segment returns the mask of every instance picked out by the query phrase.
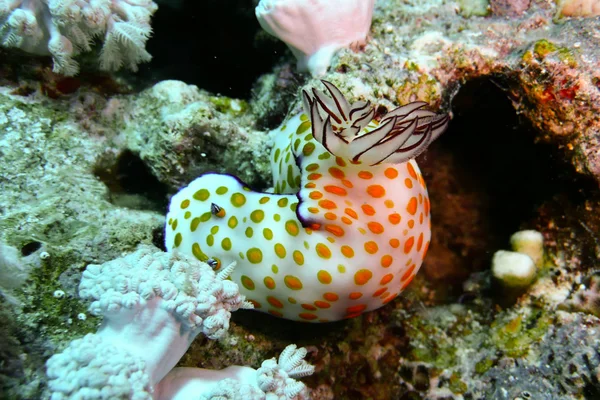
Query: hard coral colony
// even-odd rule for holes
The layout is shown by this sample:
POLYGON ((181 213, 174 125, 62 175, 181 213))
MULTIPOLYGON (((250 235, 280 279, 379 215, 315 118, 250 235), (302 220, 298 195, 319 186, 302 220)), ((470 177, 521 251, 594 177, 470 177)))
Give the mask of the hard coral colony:
POLYGON ((324 322, 353 317, 382 306, 394 298, 409 284, 421 265, 430 241, 430 208, 426 187, 414 158, 445 130, 450 117, 423 110, 425 102, 414 102, 391 111, 379 121, 374 119, 375 109, 367 102, 360 101, 350 105, 333 83, 323 82, 332 98, 315 89, 304 93, 304 112, 291 118, 278 130, 272 154, 272 163, 275 193, 255 192, 232 176, 211 173, 203 175, 173 197, 167 217, 166 244, 169 251, 182 253, 211 262, 217 267, 236 261, 237 266, 231 277, 257 309, 287 319, 316 322, 324 322))

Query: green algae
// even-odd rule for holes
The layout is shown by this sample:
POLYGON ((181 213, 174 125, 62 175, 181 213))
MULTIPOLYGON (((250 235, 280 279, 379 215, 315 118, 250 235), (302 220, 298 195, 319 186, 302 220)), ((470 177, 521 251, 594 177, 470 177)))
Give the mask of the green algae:
POLYGON ((238 99, 234 99, 222 96, 209 96, 208 101, 215 106, 215 108, 218 112, 230 115, 235 117, 240 116, 246 114, 249 110, 249 105, 246 101, 238 99))
POLYGON ((566 47, 561 47, 546 39, 542 39, 535 42, 532 47, 523 54, 522 61, 528 63, 532 62, 533 60, 542 61, 548 57, 554 55, 562 62, 573 68, 577 66, 575 56, 572 50, 566 47))
POLYGON ((533 309, 528 313, 524 313, 516 315, 506 315, 493 322, 491 326, 491 337, 494 345, 508 356, 516 358, 522 358, 527 356, 533 344, 541 341, 546 334, 553 323, 553 319, 548 312, 540 309, 533 309))

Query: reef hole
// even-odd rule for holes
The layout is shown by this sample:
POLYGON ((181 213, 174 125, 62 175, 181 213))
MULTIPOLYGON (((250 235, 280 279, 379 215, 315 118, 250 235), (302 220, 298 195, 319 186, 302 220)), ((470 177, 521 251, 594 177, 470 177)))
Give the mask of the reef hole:
POLYGON ((247 0, 207 0, 203 1, 186 1, 162 2, 152 20, 153 34, 147 44, 147 49, 153 56, 152 62, 140 66, 140 73, 143 78, 156 82, 168 79, 182 80, 189 84, 194 84, 203 89, 231 97, 249 99, 252 85, 260 75, 270 72, 275 62, 286 52, 286 45, 263 32, 255 16, 255 3, 247 0))
POLYGON ((110 201, 117 206, 141 210, 149 210, 164 213, 168 204, 168 195, 167 186, 159 181, 151 172, 149 168, 138 155, 128 150, 126 150, 117 157, 109 162, 104 161, 95 168, 94 173, 108 188, 110 192, 110 201))
POLYGON ((36 241, 32 241, 25 244, 21 247, 21 255, 25 257, 31 255, 42 247, 42 243, 36 241))
POLYGON ((554 145, 535 142, 536 131, 527 120, 518 116, 507 95, 491 78, 471 80, 463 86, 452 101, 453 118, 447 131, 418 160, 430 193, 432 214, 432 243, 423 267, 429 279, 459 284, 472 272, 489 268, 492 255, 496 250, 507 249, 510 235, 518 230, 535 228, 528 222, 535 218, 538 208, 546 201, 557 195, 580 196, 580 188, 583 184, 571 165, 565 163, 554 145))

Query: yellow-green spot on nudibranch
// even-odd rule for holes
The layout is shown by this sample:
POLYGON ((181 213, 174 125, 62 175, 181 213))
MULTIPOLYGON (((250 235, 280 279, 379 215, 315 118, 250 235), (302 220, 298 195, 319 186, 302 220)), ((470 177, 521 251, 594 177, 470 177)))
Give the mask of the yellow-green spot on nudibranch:
POLYGON ((242 207, 246 202, 246 197, 244 194, 237 192, 231 195, 231 204, 235 207, 242 207))
POLYGON ((278 206, 281 207, 286 207, 288 203, 288 198, 284 197, 277 201, 278 206))
POLYGON ((178 247, 181 243, 183 238, 182 237, 181 233, 177 233, 175 236, 174 243, 174 247, 178 247))
POLYGON ((258 264, 262 262, 263 256, 262 252, 259 248, 253 247, 255 248, 250 248, 246 253, 246 254, 248 261, 254 264, 258 264))
POLYGON ((297 236, 299 232, 299 227, 298 223, 294 220, 287 220, 285 224, 285 228, 286 232, 292 236, 297 236))
POLYGON ((223 239, 222 238, 221 244, 222 248, 226 251, 227 251, 231 250, 232 246, 231 239, 227 237, 223 239))
POLYGON ((257 223, 260 223, 264 218, 264 211, 262 210, 255 210, 250 214, 250 218, 253 222, 257 223))
POLYGON ((242 275, 241 278, 241 282, 244 288, 248 289, 249 290, 255 290, 255 284, 253 280, 249 277, 245 275, 242 275))
POLYGON ((208 257, 201 249, 199 244, 198 243, 194 243, 192 246, 192 253, 198 260, 202 261, 206 261, 208 258, 208 257))
POLYGON ((194 193, 193 198, 200 201, 206 201, 210 196, 210 192, 206 189, 200 189, 194 193))
POLYGON ((262 192, 254 191, 238 179, 226 174, 204 173, 172 198, 167 217, 169 224, 165 230, 165 244, 168 251, 189 255, 222 270, 232 263, 236 264, 229 277, 258 310, 275 316, 306 322, 324 322, 351 318, 389 303, 410 284, 422 263, 430 244, 430 203, 422 175, 412 157, 424 150, 422 143, 433 141, 445 128, 449 117, 428 111, 425 103, 413 103, 379 116, 375 107, 360 99, 350 104, 330 82, 324 82, 327 94, 316 89, 303 91, 305 112, 287 118, 283 126, 273 131, 273 146, 270 160, 273 177, 272 191, 262 192), (430 140, 420 141, 426 131, 430 140), (377 114, 377 122, 370 119, 377 114))
POLYGON ((268 240, 272 240, 273 236, 273 234, 272 230, 268 228, 264 228, 263 230, 263 234, 264 238, 268 240))
POLYGON ((280 258, 282 258, 282 259, 286 257, 286 250, 284 246, 280 243, 276 243, 274 246, 274 250, 276 255, 280 258))
POLYGON ((284 278, 284 282, 287 287, 292 290, 300 290, 304 287, 301 281, 298 277, 290 275, 286 275, 284 278))

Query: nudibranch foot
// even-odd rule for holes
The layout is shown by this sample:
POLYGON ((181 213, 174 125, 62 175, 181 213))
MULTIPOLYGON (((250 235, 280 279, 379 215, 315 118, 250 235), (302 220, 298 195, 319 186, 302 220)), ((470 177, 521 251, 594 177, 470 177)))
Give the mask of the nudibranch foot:
POLYGON ((373 119, 374 109, 368 102, 360 101, 351 105, 333 84, 323 82, 330 96, 315 90, 303 92, 305 112, 290 118, 278 130, 272 154, 272 164, 275 193, 263 193, 252 190, 234 177, 212 173, 202 175, 172 198, 167 218, 166 243, 168 250, 182 252, 204 261, 210 259, 217 269, 232 262, 238 262, 231 278, 256 309, 277 316, 300 321, 323 322, 353 317, 386 304, 406 288, 417 272, 427 252, 431 236, 430 223, 430 205, 424 180, 413 157, 420 152, 446 128, 449 117, 424 110, 425 103, 417 102, 392 110, 379 121, 373 119))

